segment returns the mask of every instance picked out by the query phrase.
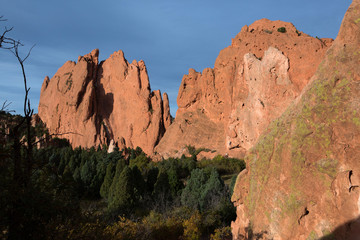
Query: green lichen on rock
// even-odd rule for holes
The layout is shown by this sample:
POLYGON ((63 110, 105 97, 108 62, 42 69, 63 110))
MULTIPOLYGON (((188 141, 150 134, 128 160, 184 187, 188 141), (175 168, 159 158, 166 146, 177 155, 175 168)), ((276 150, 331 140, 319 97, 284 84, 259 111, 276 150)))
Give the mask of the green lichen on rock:
MULTIPOLYGON (((261 137, 256 145, 246 159, 250 169, 249 184, 249 192, 246 203, 249 210, 249 216, 251 220, 256 212, 256 208, 265 203, 263 192, 269 179, 278 178, 281 173, 281 157, 285 149, 290 149, 291 159, 291 178, 288 196, 277 201, 277 205, 281 210, 280 218, 291 218, 290 222, 297 222, 298 214, 302 210, 306 202, 306 198, 302 192, 302 188, 304 172, 309 170, 306 167, 307 161, 315 161, 307 157, 306 152, 317 151, 320 155, 329 156, 332 154, 331 147, 331 124, 344 120, 344 102, 348 97, 350 91, 348 78, 326 78, 320 74, 319 78, 325 81, 314 81, 308 92, 304 95, 298 106, 292 105, 288 109, 281 117, 270 124, 266 134, 261 137)), ((329 181, 322 174, 328 175, 332 180, 335 175, 337 170, 337 161, 327 159, 316 162, 316 169, 320 174, 314 174, 327 187, 329 181)))
POLYGON ((288 195, 285 197, 280 205, 281 210, 282 210, 281 214, 286 214, 287 216, 291 215, 296 214, 300 206, 301 208, 302 204, 302 200, 300 200, 298 194, 297 194, 293 192, 289 195, 288 195))
POLYGON ((358 128, 360 125, 360 119, 359 112, 354 110, 353 113, 352 121, 358 128))
POLYGON ((319 238, 316 232, 315 231, 311 231, 309 235, 306 240, 317 240, 319 238))
MULTIPOLYGON (((359 45, 360 41, 358 37, 360 31, 354 23, 360 24, 360 3, 357 14, 348 14, 346 23, 340 31, 341 36, 337 39, 327 53, 312 80, 301 95, 286 111, 279 119, 270 124, 268 128, 248 155, 246 159, 248 165, 247 184, 248 191, 245 204, 246 216, 258 230, 269 230, 284 236, 289 236, 289 231, 302 231, 302 234, 308 234, 307 240, 318 239, 324 235, 328 240, 330 232, 323 232, 323 220, 332 215, 332 224, 337 221, 332 185, 340 170, 356 164, 356 156, 360 126, 360 114, 359 97, 360 87, 359 80, 360 72, 358 66, 360 59, 359 45), (317 218, 307 217, 308 224, 314 224, 313 231, 304 233, 303 225, 299 227, 298 220, 304 215, 304 209, 309 209, 311 217, 315 213, 317 218), (349 27, 356 32, 352 35, 345 27, 349 27), (279 213, 274 217, 273 211, 279 213), (275 225, 281 228, 270 228, 275 225)), ((326 229, 335 229, 327 224, 326 229)), ((299 237, 295 232, 294 236, 299 237)))
POLYGON ((328 159, 322 159, 318 161, 315 163, 317 170, 321 173, 328 175, 329 177, 334 178, 336 177, 338 162, 336 159, 326 158, 328 159))

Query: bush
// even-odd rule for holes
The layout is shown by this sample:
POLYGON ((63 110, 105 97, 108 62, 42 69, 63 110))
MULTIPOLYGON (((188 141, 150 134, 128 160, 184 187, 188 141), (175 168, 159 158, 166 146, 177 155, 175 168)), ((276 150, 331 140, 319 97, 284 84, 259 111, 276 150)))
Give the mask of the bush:
POLYGON ((181 220, 177 218, 173 217, 164 217, 164 216, 154 212, 150 212, 149 216, 145 217, 140 221, 134 221, 121 217, 119 221, 110 226, 106 227, 106 233, 111 235, 112 239, 121 240, 172 240, 178 239, 183 233, 183 228, 181 220))
POLYGON ((184 232, 183 239, 186 240, 196 240, 200 239, 201 235, 201 215, 197 210, 191 217, 183 222, 184 232))
POLYGON ((182 205, 195 209, 200 209, 201 204, 202 206, 201 200, 201 196, 205 185, 208 179, 203 169, 195 169, 191 172, 191 176, 182 192, 181 199, 181 201, 182 205))
POLYGON ((281 27, 276 30, 281 33, 286 33, 286 28, 285 27, 281 27))
POLYGON ((216 168, 220 175, 230 174, 239 173, 246 167, 245 161, 241 159, 231 158, 226 158, 220 155, 215 156, 212 160, 207 159, 203 160, 197 163, 199 168, 204 168, 209 167, 216 168))
POLYGON ((210 239, 211 240, 231 240, 232 238, 231 227, 221 227, 223 228, 216 229, 214 233, 215 234, 211 234, 210 239))

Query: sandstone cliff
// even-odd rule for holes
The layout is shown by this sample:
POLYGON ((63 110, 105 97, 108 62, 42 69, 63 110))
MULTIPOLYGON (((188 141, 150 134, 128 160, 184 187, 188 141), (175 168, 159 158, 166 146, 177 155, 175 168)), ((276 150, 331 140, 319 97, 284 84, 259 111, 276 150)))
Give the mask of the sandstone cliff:
MULTIPOLYGON (((359 163, 360 149, 360 67, 360 0, 354 0, 344 18, 339 34, 320 65, 308 86, 306 86, 303 92, 281 117, 271 123, 266 132, 259 140, 246 157, 247 169, 240 173, 237 179, 232 200, 237 208, 237 220, 232 224, 234 239, 249 239, 254 236, 258 239, 318 239, 324 236, 324 239, 359 239, 360 233, 360 167, 359 163)), ((300 75, 298 81, 306 77, 300 75)))
POLYGON ((111 140, 118 143, 122 147, 141 147, 147 154, 151 154, 155 146, 163 135, 170 122, 169 102, 165 92, 162 99, 160 91, 151 91, 147 71, 143 61, 130 63, 126 60, 122 51, 116 52, 103 62, 99 63, 98 58, 99 50, 94 50, 89 54, 79 57, 77 63, 69 61, 64 64, 50 80, 47 76, 42 86, 38 111, 39 116, 49 129, 50 134, 64 134, 60 136, 67 138, 73 146, 90 147, 105 144, 109 144, 111 140))
POLYGON ((186 145, 193 145, 198 148, 202 147, 217 150, 218 153, 240 157, 255 143, 261 133, 272 120, 280 116, 286 108, 299 94, 309 81, 323 57, 328 48, 332 43, 332 39, 318 39, 298 31, 291 23, 262 19, 249 26, 245 26, 233 40, 231 45, 220 52, 213 69, 208 68, 199 73, 192 69, 183 77, 177 99, 178 109, 174 123, 169 128, 155 150, 163 156, 173 156, 186 145))

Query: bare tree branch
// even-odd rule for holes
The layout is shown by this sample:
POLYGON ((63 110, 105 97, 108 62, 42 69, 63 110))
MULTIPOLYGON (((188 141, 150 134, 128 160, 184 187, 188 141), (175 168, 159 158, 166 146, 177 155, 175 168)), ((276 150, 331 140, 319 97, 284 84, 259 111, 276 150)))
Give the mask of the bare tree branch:
MULTIPOLYGON (((14 153, 14 180, 19 182, 22 185, 26 186, 30 183, 29 179, 30 179, 33 163, 32 155, 33 155, 32 151, 33 147, 32 143, 31 124, 32 117, 34 109, 31 109, 30 101, 28 98, 30 88, 27 87, 27 80, 24 65, 25 60, 28 58, 34 46, 30 48, 26 56, 22 58, 19 53, 19 47, 24 46, 21 42, 12 38, 7 37, 7 34, 12 31, 13 28, 6 28, 0 37, 0 48, 10 50, 14 54, 18 61, 21 67, 24 85, 25 90, 24 105, 24 116, 23 120, 16 125, 13 130, 14 143, 13 147, 14 153), (25 174, 22 176, 20 176, 21 162, 21 156, 19 155, 21 144, 19 137, 20 134, 19 129, 26 121, 26 139, 27 141, 25 163, 25 174)), ((5 21, 1 15, 0 20, 5 21)))
POLYGON ((13 103, 11 102, 7 102, 7 100, 5 100, 5 103, 4 101, 0 110, 0 112, 6 112, 8 113, 12 112, 16 112, 13 110, 9 110, 8 107, 13 103))

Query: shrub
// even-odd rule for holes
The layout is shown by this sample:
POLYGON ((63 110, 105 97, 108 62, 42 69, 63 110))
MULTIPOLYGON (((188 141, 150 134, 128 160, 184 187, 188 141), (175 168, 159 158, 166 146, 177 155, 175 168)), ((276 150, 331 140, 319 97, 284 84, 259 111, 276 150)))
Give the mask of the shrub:
POLYGON ((282 33, 286 33, 286 28, 285 27, 281 27, 277 29, 277 31, 282 33))
POLYGON ((239 173, 244 169, 246 165, 244 161, 245 160, 233 158, 226 158, 220 155, 215 156, 212 160, 205 159, 207 160, 202 160, 198 163, 198 167, 201 168, 211 167, 216 168, 220 175, 228 174, 239 173))
POLYGON ((201 235, 201 216, 199 212, 197 210, 191 217, 183 222, 184 231, 183 238, 185 240, 196 240, 200 239, 201 235))
POLYGON ((107 199, 109 190, 113 180, 115 173, 115 167, 113 163, 111 162, 107 165, 106 174, 103 182, 100 189, 100 193, 101 197, 107 199))
POLYGON ((181 199, 181 201, 182 205, 195 209, 200 209, 201 201, 201 197, 203 190, 208 178, 205 173, 204 170, 200 169, 195 169, 191 172, 191 176, 182 192, 181 199))
POLYGON ((210 239, 213 240, 231 240, 232 238, 231 227, 227 226, 229 227, 223 227, 215 230, 214 234, 211 234, 210 239))
POLYGON ((272 34, 272 31, 267 29, 265 29, 264 32, 270 34, 272 34))

